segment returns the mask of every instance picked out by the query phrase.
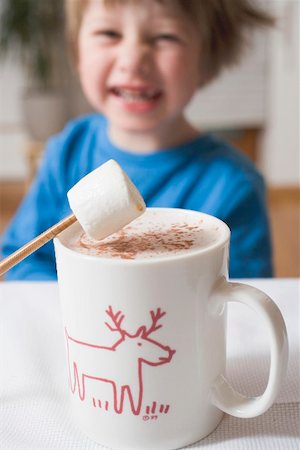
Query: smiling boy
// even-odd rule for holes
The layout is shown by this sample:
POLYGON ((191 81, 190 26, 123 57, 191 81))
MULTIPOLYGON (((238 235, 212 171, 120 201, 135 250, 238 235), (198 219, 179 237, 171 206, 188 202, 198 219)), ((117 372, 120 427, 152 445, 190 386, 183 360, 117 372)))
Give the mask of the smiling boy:
MULTIPOLYGON (((259 11, 247 0, 66 0, 69 38, 75 62, 84 94, 96 113, 71 121, 59 135, 50 139, 37 177, 4 237, 3 254, 7 255, 69 213, 66 192, 84 175, 111 158, 117 160, 139 189, 148 206, 175 207, 202 211, 219 217, 228 224, 232 232, 230 260, 230 277, 266 277, 272 275, 272 260, 268 218, 265 201, 265 190, 262 178, 249 160, 227 144, 206 133, 202 133, 189 124, 184 115, 184 109, 197 90, 216 77, 222 69, 237 61, 244 46, 244 31, 255 26, 271 24, 271 19, 259 11)), ((50 243, 7 273, 7 279, 52 279, 56 277, 53 247, 50 243)))
POLYGON ((103 2, 89 1, 85 11, 78 36, 78 71, 84 92, 91 105, 108 119, 111 142, 122 148, 140 153, 153 152, 180 144, 196 137, 199 133, 188 124, 183 115, 183 110, 200 84, 200 44, 196 26, 191 27, 189 18, 181 14, 175 2, 160 3, 155 1, 128 2, 107 8, 103 2))

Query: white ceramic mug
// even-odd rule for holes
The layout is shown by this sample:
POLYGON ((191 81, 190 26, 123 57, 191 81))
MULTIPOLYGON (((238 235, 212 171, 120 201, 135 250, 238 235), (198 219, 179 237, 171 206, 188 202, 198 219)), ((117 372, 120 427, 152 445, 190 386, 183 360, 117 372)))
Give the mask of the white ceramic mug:
MULTIPOLYGON (((62 305, 73 410, 79 427, 91 438, 101 444, 118 449, 174 449, 196 442, 214 430, 225 412, 238 417, 248 418, 260 415, 268 409, 274 401, 287 366, 287 337, 284 322, 279 309, 268 296, 254 287, 227 281, 229 239, 231 235, 226 224, 213 217, 193 211, 185 211, 186 217, 194 217, 222 230, 216 244, 203 249, 186 250, 183 254, 145 260, 130 260, 110 259, 82 254, 67 248, 68 239, 77 228, 75 224, 55 239, 59 288, 62 305), (266 389, 260 397, 248 398, 235 391, 227 382, 225 376, 226 354, 226 311, 228 302, 240 302, 253 308, 263 320, 270 339, 271 358, 269 378, 266 389)), ((173 214, 178 210, 158 209, 160 215, 173 214)))

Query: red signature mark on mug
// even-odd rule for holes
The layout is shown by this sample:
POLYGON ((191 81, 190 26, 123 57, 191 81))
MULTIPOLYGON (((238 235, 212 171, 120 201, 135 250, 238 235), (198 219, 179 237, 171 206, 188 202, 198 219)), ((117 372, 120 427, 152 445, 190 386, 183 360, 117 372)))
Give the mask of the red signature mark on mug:
POLYGON ((85 379, 88 378, 112 384, 113 393, 114 411, 118 414, 122 414, 124 409, 124 401, 126 391, 132 413, 136 416, 140 414, 143 398, 144 388, 142 368, 146 364, 154 367, 169 363, 176 351, 150 338, 150 335, 162 327, 158 322, 166 313, 159 308, 155 311, 151 310, 150 314, 152 322, 149 328, 142 324, 134 334, 128 333, 122 326, 122 322, 125 316, 120 310, 115 313, 110 305, 106 311, 113 325, 105 322, 106 326, 113 332, 118 332, 121 336, 112 347, 102 346, 80 341, 70 336, 65 329, 69 364, 69 374, 72 393, 75 393, 76 386, 80 400, 85 400, 85 379), (130 366, 130 370, 125 369, 130 366), (133 366, 137 370, 132 370, 133 366))

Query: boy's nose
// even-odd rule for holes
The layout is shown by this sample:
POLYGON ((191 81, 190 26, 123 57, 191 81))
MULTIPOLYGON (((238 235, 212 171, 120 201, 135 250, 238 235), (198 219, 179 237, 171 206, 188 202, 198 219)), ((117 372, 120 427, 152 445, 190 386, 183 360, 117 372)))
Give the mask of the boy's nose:
POLYGON ((132 76, 136 75, 143 76, 148 76, 151 68, 151 60, 149 48, 146 44, 134 42, 129 43, 124 43, 119 52, 117 65, 120 71, 125 72, 132 76))

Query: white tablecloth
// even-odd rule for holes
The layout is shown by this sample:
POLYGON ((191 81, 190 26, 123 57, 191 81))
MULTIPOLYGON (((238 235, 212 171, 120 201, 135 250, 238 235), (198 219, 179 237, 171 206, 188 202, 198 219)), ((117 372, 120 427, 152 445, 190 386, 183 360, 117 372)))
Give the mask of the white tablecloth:
MULTIPOLYGON (((66 364, 64 350, 64 342, 57 283, 0 283, 0 450, 97 450, 104 448, 89 440, 73 424, 70 412, 66 364)), ((226 415, 217 429, 208 437, 189 447, 194 449, 251 450, 300 449, 300 433, 299 406, 300 402, 299 365, 300 356, 299 325, 300 282, 296 279, 276 279, 272 280, 243 280, 258 287, 271 296, 280 308, 287 326, 290 351, 288 370, 283 386, 273 407, 260 417, 249 419, 239 419, 226 415)), ((252 311, 240 304, 231 304, 229 308, 228 321, 228 377, 236 388, 249 395, 257 395, 262 392, 268 376, 269 354, 267 337, 262 325, 252 311)))

